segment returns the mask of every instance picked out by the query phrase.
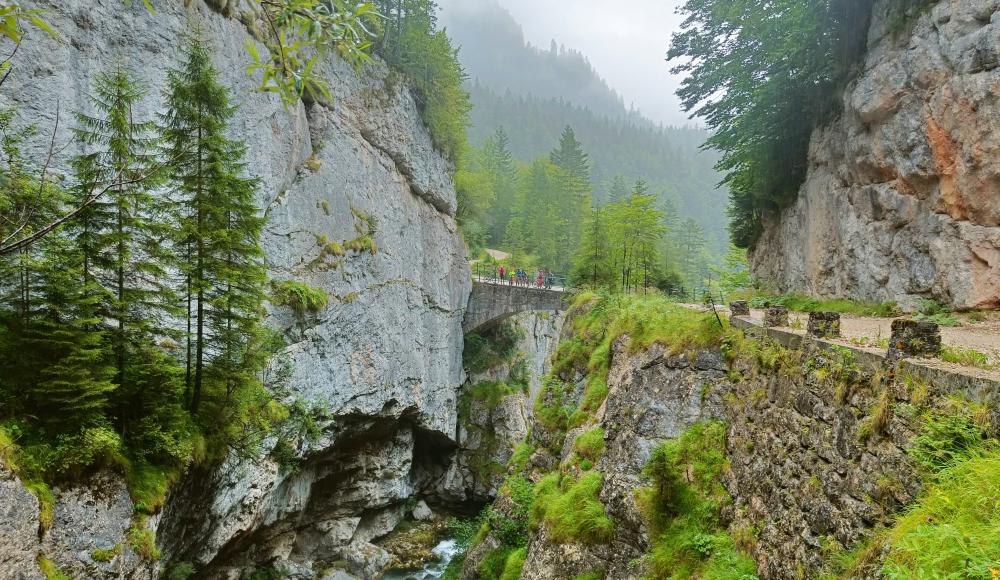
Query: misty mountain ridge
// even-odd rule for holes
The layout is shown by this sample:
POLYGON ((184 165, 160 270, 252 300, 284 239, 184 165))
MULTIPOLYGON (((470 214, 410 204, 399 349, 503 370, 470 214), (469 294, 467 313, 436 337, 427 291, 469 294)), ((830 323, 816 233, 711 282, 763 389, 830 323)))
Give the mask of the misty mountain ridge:
POLYGON ((473 104, 469 140, 478 147, 501 126, 507 131, 513 155, 524 161, 549 153, 558 143, 560 134, 567 124, 572 127, 590 158, 594 198, 599 204, 609 200, 614 175, 623 175, 630 183, 641 178, 649 183, 650 188, 685 217, 692 217, 704 228, 713 249, 720 253, 728 237, 725 229, 727 192, 717 187, 721 177, 713 170, 718 157, 713 152, 700 149, 709 132, 694 126, 678 127, 656 124, 636 110, 626 108, 623 98, 602 79, 582 52, 552 43, 546 52, 526 42, 521 25, 495 0, 457 0, 445 3, 440 20, 459 49, 459 57, 469 76, 468 86, 473 104))

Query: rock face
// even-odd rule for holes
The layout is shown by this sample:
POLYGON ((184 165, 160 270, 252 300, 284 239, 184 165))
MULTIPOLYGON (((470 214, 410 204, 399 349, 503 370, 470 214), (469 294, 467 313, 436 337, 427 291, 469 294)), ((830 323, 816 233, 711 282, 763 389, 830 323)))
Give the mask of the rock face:
POLYGON ((921 298, 933 298, 957 308, 1000 307, 1000 44, 1000 3, 996 0, 938 1, 902 27, 888 15, 889 0, 877 1, 863 71, 844 93, 842 116, 814 133, 809 153, 810 171, 794 205, 765 220, 765 230, 750 257, 754 274, 779 291, 799 291, 821 296, 842 296, 872 301, 894 300, 912 310, 921 298))
POLYGON ((133 520, 134 506, 122 479, 115 474, 101 472, 76 486, 53 490, 55 502, 50 527, 42 525, 40 501, 19 479, 4 468, 0 467, 0 554, 0 577, 24 580, 46 578, 38 564, 39 559, 44 558, 57 570, 74 578, 126 578, 134 580, 151 580, 157 577, 158 565, 137 553, 128 539, 130 528, 141 529, 152 524, 133 520))
POLYGON ((481 373, 469 375, 466 382, 467 388, 485 381, 508 382, 514 374, 519 374, 518 380, 527 380, 527 392, 514 391, 504 396, 498 401, 469 399, 467 406, 461 407, 458 435, 459 448, 447 472, 439 485, 442 499, 454 502, 486 502, 495 498, 506 473, 506 467, 513 453, 514 447, 528 436, 534 402, 541 387, 541 378, 550 371, 550 357, 557 347, 564 319, 563 314, 547 312, 525 312, 511 317, 511 324, 522 333, 517 345, 514 359, 481 373))
MULTIPOLYGON (((333 57, 320 65, 333 91, 332 102, 283 105, 276 96, 257 91, 255 79, 247 77, 249 33, 240 22, 223 14, 226 2, 157 2, 155 15, 137 1, 125 7, 120 0, 26 1, 24 8, 45 8, 45 18, 65 42, 56 43, 35 29, 28 32, 0 98, 0 104, 20 106, 20 120, 37 123, 42 133, 27 146, 27 154, 43 158, 59 111, 58 144, 69 142, 73 111, 89 112, 88 85, 95 72, 119 60, 147 86, 149 96, 135 112, 137 118, 154 120, 168 67, 178 66, 183 31, 198 23, 211 47, 214 62, 238 109, 230 134, 246 140, 248 168, 262 180, 259 202, 268 217, 263 243, 272 280, 296 280, 325 290, 331 305, 321 312, 299 315, 284 307, 272 307, 270 322, 288 337, 291 375, 285 386, 292 397, 322 405, 331 417, 320 440, 300 447, 301 467, 296 473, 284 473, 274 461, 230 462, 214 472, 192 474, 172 494, 159 525, 158 539, 168 560, 191 562, 207 575, 237 575, 258 565, 284 565, 288 574, 319 575, 312 562, 345 561, 355 575, 375 576, 388 555, 370 542, 388 533, 404 517, 409 498, 426 494, 446 470, 448 457, 456 447, 457 391, 462 382, 462 319, 472 283, 465 248, 455 222, 456 201, 449 163, 436 151, 403 78, 376 61, 359 73, 333 57)), ((74 558, 85 548, 59 534, 61 517, 77 517, 60 506, 46 542, 58 562, 74 558)), ((71 144, 53 162, 58 172, 76 151, 71 144)), ((100 566, 81 574, 88 577, 113 576, 100 566)), ((25 536, 20 528, 5 532, 15 544, 25 536)), ((129 507, 116 525, 127 529, 132 513, 129 507)))
MULTIPOLYGON (((599 497, 615 526, 612 541, 606 545, 590 546, 552 543, 543 527, 530 543, 522 578, 566 578, 601 570, 606 578, 624 579, 641 577, 642 572, 636 564, 649 548, 648 530, 636 503, 635 490, 648 484, 641 475, 654 447, 665 439, 678 436, 688 427, 701 420, 723 417, 722 389, 705 390, 704 385, 724 381, 726 367, 720 353, 706 351, 692 357, 669 355, 658 345, 632 356, 628 355, 628 338, 622 338, 614 344, 614 362, 608 378, 609 392, 607 399, 597 414, 599 426, 604 429, 606 449, 596 466, 604 475, 604 483, 599 497)), ((579 429, 568 432, 558 461, 565 461, 572 452, 573 441, 583 430, 579 429)), ((536 422, 532 432, 545 438, 545 427, 536 422)), ((539 467, 554 466, 555 462, 540 461, 543 450, 536 459, 539 467)), ((472 561, 465 569, 474 569, 472 561)))

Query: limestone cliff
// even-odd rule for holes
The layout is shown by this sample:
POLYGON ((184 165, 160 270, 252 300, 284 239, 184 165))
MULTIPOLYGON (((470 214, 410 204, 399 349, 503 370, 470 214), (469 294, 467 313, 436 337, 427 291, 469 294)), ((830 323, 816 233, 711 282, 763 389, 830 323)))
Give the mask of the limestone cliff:
MULTIPOLYGON (((457 392, 462 382, 462 318, 472 283, 465 249, 455 221, 456 201, 448 164, 434 148, 404 79, 376 61, 359 72, 332 57, 321 65, 333 91, 333 102, 284 104, 275 96, 260 92, 246 71, 249 58, 243 44, 252 41, 244 25, 200 0, 156 2, 155 14, 136 1, 125 7, 120 0, 34 0, 23 4, 46 10, 45 19, 59 34, 58 43, 32 29, 21 47, 0 99, 4 105, 18 105, 22 121, 38 124, 41 134, 27 146, 28 153, 41 157, 59 114, 57 171, 75 151, 69 135, 72 111, 88 111, 89 80, 101 69, 119 61, 145 84, 149 94, 136 116, 152 120, 158 109, 167 69, 178 64, 181 35, 192 25, 200 26, 211 47, 214 63, 239 108, 230 133, 248 143, 248 168, 262 180, 259 201, 268 218, 263 243, 272 279, 300 281, 327 291, 332 303, 320 312, 301 316, 284 307, 272 307, 270 323, 285 333, 292 370, 286 386, 292 397, 321 404, 330 416, 320 440, 298 448, 302 469, 286 474, 270 458, 254 463, 231 461, 217 470, 192 474, 173 492, 159 522, 158 539, 166 559, 190 562, 209 575, 237 574, 260 563, 291 561, 287 572, 318 577, 313 561, 345 560, 358 575, 373 575, 387 556, 369 542, 393 529, 413 497, 424 494, 456 446, 457 392)), ((117 544, 133 513, 126 493, 123 505, 96 503, 99 518, 125 518, 107 538, 94 534, 63 550, 55 545, 61 509, 56 508, 56 524, 32 550, 46 552, 60 568, 78 577, 139 575, 143 569, 121 555, 106 566, 93 566, 90 550, 117 544)), ((37 578, 33 551, 13 574, 37 578)), ((33 532, 39 526, 25 505, 19 514, 33 532)), ((17 494, 17 481, 0 479, 17 494)))
POLYGON ((843 112, 837 120, 814 132, 809 153, 810 170, 794 204, 765 220, 765 230, 751 255, 753 273, 773 289, 877 301, 895 300, 911 310, 921 298, 933 298, 958 308, 1000 307, 1000 58, 1000 4, 995 0, 942 0, 932 4, 910 23, 889 16, 888 6, 899 0, 880 0, 875 7, 863 69, 842 96, 843 112))

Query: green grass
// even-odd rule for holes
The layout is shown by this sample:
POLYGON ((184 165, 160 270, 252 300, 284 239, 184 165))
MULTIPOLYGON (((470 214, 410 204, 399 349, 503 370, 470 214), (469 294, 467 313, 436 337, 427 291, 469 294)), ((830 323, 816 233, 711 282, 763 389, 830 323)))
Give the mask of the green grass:
POLYGON ((527 547, 522 547, 510 552, 505 561, 504 567, 500 576, 500 580, 520 580, 522 571, 527 555, 527 547))
POLYGON ((153 562, 159 559, 161 554, 156 544, 154 532, 144 526, 145 518, 138 517, 127 531, 127 543, 140 557, 149 562, 153 562))
POLYGON ((546 475, 535 485, 535 498, 532 514, 532 522, 537 525, 545 525, 553 542, 560 543, 604 544, 611 539, 614 528, 613 522, 606 515, 603 504, 599 501, 599 495, 603 482, 603 474, 597 471, 591 471, 582 475, 577 479, 557 472, 546 475))
POLYGON ((988 370, 997 369, 999 365, 990 363, 988 355, 977 350, 951 346, 942 346, 940 357, 943 361, 960 365, 988 370))
POLYGON ((913 440, 907 453, 922 467, 933 474, 965 460, 971 455, 980 451, 986 440, 986 435, 969 415, 961 413, 953 414, 932 414, 927 418, 918 435, 913 440))
POLYGON ((918 307, 918 312, 914 315, 914 319, 924 321, 933 322, 941 326, 947 326, 951 327, 960 325, 960 321, 953 315, 950 309, 934 300, 920 300, 918 307))
POLYGON ((60 570, 58 566, 51 560, 43 555, 39 554, 36 561, 39 568, 46 580, 72 580, 72 577, 60 570))
POLYGON ((574 452, 580 457, 589 461, 595 463, 599 460, 605 449, 605 430, 600 427, 596 427, 579 435, 574 442, 573 447, 574 452))
POLYGON ((114 559, 117 555, 121 553, 121 545, 119 544, 107 549, 97 548, 91 551, 91 558, 97 562, 109 562, 114 559))
POLYGON ((776 295, 778 296, 759 295, 749 301, 752 307, 761 308, 766 304, 786 306, 790 311, 805 312, 836 312, 856 316, 881 317, 896 317, 903 314, 895 302, 875 303, 854 301, 845 299, 820 299, 801 294, 776 295))
POLYGON ((884 536, 890 548, 882 570, 885 578, 959 578, 988 579, 997 577, 989 571, 1000 567, 1000 452, 994 449, 986 452, 979 452, 942 470, 919 500, 884 536))
POLYGON ((535 445, 530 442, 530 433, 526 440, 516 446, 508 464, 510 470, 514 473, 520 473, 524 471, 536 449, 535 445))
POLYGON ((694 424, 678 438, 667 441, 655 449, 644 471, 652 481, 652 486, 637 491, 637 500, 650 527, 653 543, 647 556, 648 578, 703 578, 726 579, 755 578, 756 566, 750 558, 738 550, 733 539, 724 528, 720 515, 721 507, 732 501, 721 482, 723 471, 726 467, 726 424, 714 420, 694 424))
POLYGON ((169 489, 179 478, 179 473, 175 470, 170 470, 144 462, 136 461, 129 464, 125 470, 127 483, 136 511, 151 514, 158 512, 165 502, 169 489))
POLYGON ((327 307, 329 300, 328 294, 322 288, 315 288, 303 283, 292 280, 280 281, 271 281, 271 303, 278 305, 287 306, 300 315, 309 312, 318 312, 327 307))

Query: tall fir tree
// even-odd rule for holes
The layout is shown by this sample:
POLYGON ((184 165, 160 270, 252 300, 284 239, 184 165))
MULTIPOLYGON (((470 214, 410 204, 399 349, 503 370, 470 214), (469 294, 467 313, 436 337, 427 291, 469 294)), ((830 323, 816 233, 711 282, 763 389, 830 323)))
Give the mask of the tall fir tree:
POLYGON ((608 258, 610 253, 606 209, 600 206, 591 208, 584 226, 583 236, 580 247, 574 262, 572 279, 574 283, 585 284, 596 287, 611 285, 613 278, 608 258))
POLYGON ((495 200, 489 213, 490 229, 490 243, 499 244, 505 240, 507 226, 510 221, 515 201, 515 192, 517 185, 517 168, 510 147, 509 138, 503 127, 499 127, 494 134, 484 142, 482 153, 482 166, 490 181, 495 200))
POLYGON ((119 64, 95 76, 90 104, 94 111, 92 115, 77 113, 74 134, 85 151, 72 162, 79 183, 77 204, 81 204, 92 197, 96 189, 108 188, 105 193, 81 212, 73 227, 74 240, 82 252, 81 284, 100 298, 100 315, 111 321, 110 336, 116 364, 116 381, 120 386, 125 382, 129 345, 140 344, 169 333, 167 320, 173 302, 165 266, 169 263, 168 226, 162 201, 150 191, 156 180, 155 124, 151 121, 137 121, 136 109, 146 90, 119 64))
POLYGON ((168 72, 167 109, 161 119, 166 154, 172 161, 179 224, 177 242, 181 249, 180 269, 185 279, 184 291, 186 309, 185 366, 185 394, 191 412, 199 413, 208 380, 223 391, 215 402, 223 406, 235 396, 237 391, 256 382, 257 361, 254 348, 259 335, 265 273, 259 239, 263 223, 254 200, 258 181, 246 177, 245 146, 226 137, 226 129, 235 111, 226 88, 220 84, 207 45, 197 37, 188 40, 183 66, 168 72))
MULTIPOLYGON (((559 233, 565 247, 570 252, 579 245, 582 224, 587 211, 591 204, 591 191, 589 159, 576 137, 572 127, 566 125, 561 136, 559 146, 550 153, 550 160, 559 170, 559 181, 561 197, 559 204, 559 215, 564 227, 559 233)), ((565 253, 562 263, 568 258, 568 253, 565 253)))

